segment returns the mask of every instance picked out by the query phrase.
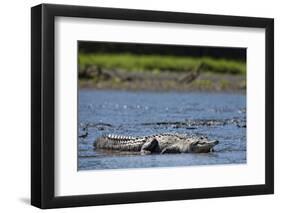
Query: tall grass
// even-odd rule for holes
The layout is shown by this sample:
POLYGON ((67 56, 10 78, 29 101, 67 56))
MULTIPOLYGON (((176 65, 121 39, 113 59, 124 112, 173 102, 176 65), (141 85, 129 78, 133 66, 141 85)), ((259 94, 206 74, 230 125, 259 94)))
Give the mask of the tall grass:
POLYGON ((206 57, 199 58, 178 56, 146 55, 120 54, 103 54, 99 53, 95 54, 89 54, 79 53, 79 65, 81 69, 88 65, 95 65, 102 68, 113 69, 122 69, 128 71, 159 71, 166 70, 180 72, 190 71, 196 68, 200 63, 204 62, 204 71, 219 73, 244 74, 246 73, 246 63, 241 61, 237 61, 228 59, 218 59, 206 57))

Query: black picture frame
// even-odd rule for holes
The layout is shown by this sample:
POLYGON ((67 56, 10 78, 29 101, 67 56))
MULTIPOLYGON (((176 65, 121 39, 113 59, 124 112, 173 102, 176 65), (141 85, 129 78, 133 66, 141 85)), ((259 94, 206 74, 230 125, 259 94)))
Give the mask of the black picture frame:
POLYGON ((50 208, 69 207, 114 204, 147 202, 207 198, 269 194, 274 193, 274 20, 270 18, 263 18, 217 15, 141 10, 119 9, 96 7, 74 6, 46 4, 42 4, 31 8, 31 124, 31 204, 43 209, 50 208), (264 28, 266 33, 265 64, 266 105, 265 168, 265 184, 260 185, 232 186, 209 188, 168 190, 160 191, 153 191, 122 193, 65 196, 55 197, 54 192, 55 187, 54 152, 55 110, 54 59, 54 21, 57 16, 69 17, 92 18, 138 21, 172 23, 230 26, 257 28, 264 28))

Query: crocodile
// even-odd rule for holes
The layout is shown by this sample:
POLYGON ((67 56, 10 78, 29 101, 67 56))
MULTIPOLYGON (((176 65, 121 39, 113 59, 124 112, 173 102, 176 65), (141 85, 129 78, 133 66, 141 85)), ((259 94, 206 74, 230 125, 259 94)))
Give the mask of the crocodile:
POLYGON ((97 138, 94 143, 94 147, 98 150, 109 150, 116 151, 135 152, 139 152, 142 154, 151 154, 180 153, 206 153, 214 151, 212 148, 220 142, 216 140, 210 140, 204 136, 200 136, 183 134, 173 133, 164 133, 160 134, 138 137, 127 136, 117 135, 105 135, 97 138))

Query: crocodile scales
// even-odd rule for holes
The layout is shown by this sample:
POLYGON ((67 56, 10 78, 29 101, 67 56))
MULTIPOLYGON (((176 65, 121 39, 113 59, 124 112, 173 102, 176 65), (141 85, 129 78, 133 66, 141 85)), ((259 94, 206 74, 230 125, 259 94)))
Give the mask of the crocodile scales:
POLYGON ((99 150, 125 151, 128 152, 139 152, 142 154, 149 154, 158 153, 162 154, 167 153, 207 153, 213 151, 213 147, 219 143, 217 140, 210 140, 206 137, 202 136, 191 135, 174 133, 166 133, 160 134, 140 137, 136 137, 117 135, 108 135, 102 136, 96 139, 94 143, 94 147, 99 150))

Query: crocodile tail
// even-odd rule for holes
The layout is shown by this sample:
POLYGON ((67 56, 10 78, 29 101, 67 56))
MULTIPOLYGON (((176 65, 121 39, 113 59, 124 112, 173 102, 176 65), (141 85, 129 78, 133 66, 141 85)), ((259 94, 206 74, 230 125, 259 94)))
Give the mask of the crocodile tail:
POLYGON ((102 147, 105 142, 106 144, 106 140, 104 136, 100 136, 102 137, 99 137, 95 140, 93 144, 95 148, 101 148, 102 147))
POLYGON ((116 145, 116 143, 122 142, 126 142, 131 140, 135 140, 139 138, 135 137, 127 136, 108 134, 110 135, 104 135, 100 137, 97 138, 94 143, 94 147, 102 149, 107 148, 111 148, 116 145))

